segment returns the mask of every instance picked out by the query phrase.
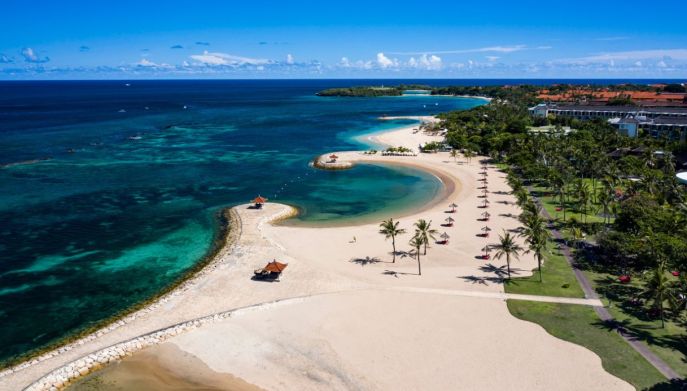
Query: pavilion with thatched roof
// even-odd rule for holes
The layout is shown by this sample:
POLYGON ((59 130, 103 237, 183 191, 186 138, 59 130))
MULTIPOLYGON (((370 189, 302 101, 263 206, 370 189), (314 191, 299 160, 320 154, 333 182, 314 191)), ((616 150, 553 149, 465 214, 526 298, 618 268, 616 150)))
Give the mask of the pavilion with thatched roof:
POLYGON ((259 195, 254 199, 253 198, 252 203, 254 203, 254 208, 258 209, 262 208, 263 204, 265 204, 266 203, 268 199, 259 195))
POLYGON ((274 280, 278 280, 281 274, 288 264, 279 262, 275 260, 268 263, 265 267, 258 269, 254 270, 254 279, 274 280))

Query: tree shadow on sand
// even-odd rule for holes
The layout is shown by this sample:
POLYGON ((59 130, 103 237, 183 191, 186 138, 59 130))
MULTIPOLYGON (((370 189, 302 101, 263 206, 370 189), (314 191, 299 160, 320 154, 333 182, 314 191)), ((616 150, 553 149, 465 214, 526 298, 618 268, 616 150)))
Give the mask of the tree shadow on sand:
POLYGON ((477 276, 471 275, 469 276, 458 276, 458 278, 460 278, 468 282, 472 282, 474 284, 481 284, 487 286, 488 282, 495 283, 499 283, 503 282, 503 278, 499 277, 493 277, 477 276))
MULTIPOLYGON (((495 274, 497 278, 503 279, 507 278, 508 274, 507 266, 505 265, 501 266, 497 266, 493 264, 489 263, 482 266, 480 266, 479 270, 486 273, 491 273, 495 274)), ((511 275, 517 275, 522 270, 517 268, 511 268, 511 275)))
POLYGON ((374 264, 382 262, 379 258, 375 257, 371 257, 367 256, 368 257, 353 258, 348 262, 360 264, 361 266, 365 266, 369 264, 374 264))
POLYGON ((380 274, 392 276, 398 278, 400 274, 401 275, 412 275, 416 276, 419 274, 415 273, 399 272, 391 270, 385 270, 380 274))

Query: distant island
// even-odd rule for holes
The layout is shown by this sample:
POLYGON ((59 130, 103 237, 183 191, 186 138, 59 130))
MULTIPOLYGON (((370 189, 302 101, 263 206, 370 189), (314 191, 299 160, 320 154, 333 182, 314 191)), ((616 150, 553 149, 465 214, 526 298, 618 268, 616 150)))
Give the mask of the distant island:
POLYGON ((431 92, 433 87, 422 85, 401 85, 397 86, 359 86, 339 88, 332 88, 321 91, 315 94, 319 96, 338 97, 370 97, 393 96, 400 96, 404 94, 404 92, 411 90, 419 90, 431 92))

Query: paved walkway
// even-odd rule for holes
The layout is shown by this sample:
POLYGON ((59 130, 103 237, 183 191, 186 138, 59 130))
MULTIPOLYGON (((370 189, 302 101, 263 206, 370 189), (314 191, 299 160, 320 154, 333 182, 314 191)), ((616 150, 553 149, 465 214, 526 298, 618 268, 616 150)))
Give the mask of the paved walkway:
MULTIPOLYGON (((619 324, 615 322, 613 317, 606 307, 600 306, 595 306, 594 309, 600 319, 608 324, 612 324, 619 335, 659 371, 669 379, 678 379, 682 377, 653 352, 649 348, 643 341, 628 333, 619 324)), ((566 260, 571 267, 575 276, 587 299, 594 299, 598 300, 598 296, 587 277, 581 270, 577 268, 575 261, 568 246, 563 244, 565 241, 561 233, 556 229, 551 229, 553 236, 561 242, 561 250, 566 260)), ((537 204, 542 205, 542 213, 545 218, 553 219, 537 197, 533 197, 537 204)), ((531 193, 534 191, 531 186, 527 188, 531 193)))
POLYGON ((447 295, 471 297, 479 298, 505 300, 517 300, 543 302, 566 304, 586 305, 596 307, 602 307, 603 303, 597 298, 593 299, 589 298, 575 298, 547 296, 505 293, 501 292, 469 291, 463 290, 441 289, 424 288, 402 287, 388 288, 391 290, 418 293, 423 293, 447 295))

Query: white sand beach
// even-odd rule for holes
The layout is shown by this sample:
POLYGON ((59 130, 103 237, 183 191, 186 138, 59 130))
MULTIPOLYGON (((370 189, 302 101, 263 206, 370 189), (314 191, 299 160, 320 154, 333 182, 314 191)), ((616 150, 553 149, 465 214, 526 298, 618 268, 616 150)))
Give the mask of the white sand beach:
MULTIPOLYGON (((133 338, 197 318, 235 311, 158 341, 175 346, 165 354, 190 354, 216 373, 229 374, 255 386, 269 390, 359 389, 364 390, 494 390, 630 390, 634 387, 604 371, 599 357, 585 348, 554 338, 538 325, 516 319, 507 310, 500 281, 506 260, 481 260, 485 245, 495 244, 501 231, 517 228, 519 210, 505 180, 505 175, 492 166, 488 166, 489 209, 482 208, 479 158, 475 158, 468 164, 462 156, 455 161, 445 153, 398 156, 365 155, 359 152, 322 151, 329 153, 336 152, 341 162, 365 162, 407 165, 433 173, 445 184, 444 191, 420 209, 405 216, 391 216, 410 232, 397 238, 398 259, 392 264, 391 242, 378 233, 378 224, 322 228, 270 224, 270 220, 293 212, 289 206, 268 202, 261 211, 242 205, 235 208, 241 222, 241 235, 232 250, 221 252, 209 269, 147 312, 65 352, 0 377, 0 390, 19 390, 67 364, 133 338), (432 225, 451 236, 447 245, 432 244, 422 259, 422 276, 418 275, 417 261, 408 254, 413 222, 421 218, 432 221, 432 225), (289 264, 279 282, 251 281, 253 270, 274 259, 289 264), (486 224, 493 230, 488 238, 478 236, 486 224), (441 226, 449 215, 456 220, 452 227, 441 226), (489 222, 479 221, 484 210, 492 214, 489 222), (456 213, 446 213, 451 202, 458 205, 456 213)), ((372 136, 377 143, 417 149, 418 144, 440 138, 412 132, 415 125, 372 136)), ((511 264, 517 275, 529 275, 537 263, 529 253, 511 264)), ((156 355, 154 348, 143 354, 156 355)))

